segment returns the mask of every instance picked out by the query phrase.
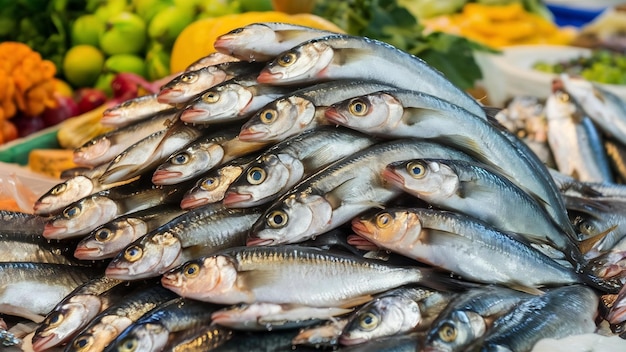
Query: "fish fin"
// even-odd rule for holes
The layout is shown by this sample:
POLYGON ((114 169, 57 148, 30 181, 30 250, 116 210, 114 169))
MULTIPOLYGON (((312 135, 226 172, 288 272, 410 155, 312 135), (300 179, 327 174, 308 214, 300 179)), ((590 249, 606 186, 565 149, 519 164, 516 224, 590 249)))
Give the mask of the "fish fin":
POLYGON ((539 295, 543 295, 544 291, 540 290, 539 288, 527 286, 522 284, 516 283, 510 283, 506 285, 514 290, 538 296, 539 295))
POLYGON ((585 240, 579 242, 578 246, 579 246, 581 252, 584 254, 588 253, 595 245, 603 239, 610 233, 615 230, 618 226, 619 225, 615 224, 604 231, 592 237, 585 240))
POLYGON ((0 306, 0 313, 10 315, 16 316, 31 320, 36 323, 41 323, 45 317, 38 314, 34 313, 23 307, 15 306, 10 304, 2 303, 0 306))
POLYGON ((324 197, 329 203, 331 205, 332 209, 336 209, 342 205, 344 199, 349 198, 346 195, 354 194, 360 191, 359 190, 358 187, 353 186, 351 182, 357 178, 351 178, 347 180, 340 184, 331 191, 326 193, 324 197))
POLYGON ((373 299, 373 295, 362 295, 364 296, 353 297, 345 301, 340 305, 337 307, 346 309, 361 305, 370 301, 373 299))

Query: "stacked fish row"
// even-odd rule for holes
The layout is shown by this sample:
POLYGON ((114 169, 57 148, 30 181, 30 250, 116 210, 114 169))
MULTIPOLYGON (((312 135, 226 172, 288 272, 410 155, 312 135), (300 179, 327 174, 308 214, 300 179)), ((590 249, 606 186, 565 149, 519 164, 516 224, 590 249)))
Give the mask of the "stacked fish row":
MULTIPOLYGON (((291 350, 293 344, 357 346, 358 350, 380 350, 381 346, 409 349, 452 350, 507 348, 514 351, 530 351, 539 340, 595 332, 600 293, 617 294, 624 283, 595 275, 579 246, 580 236, 570 220, 560 190, 546 167, 521 140, 499 126, 484 108, 419 59, 382 42, 285 24, 254 24, 221 36, 214 46, 224 54, 205 57, 153 95, 131 100, 106 112, 102 121, 118 128, 75 150, 76 160, 87 168, 68 171, 67 180, 54 187, 35 204, 42 236, 75 249, 69 263, 36 270, 46 276, 38 293, 50 291, 50 277, 62 278, 71 267, 84 276, 59 285, 56 298, 46 294, 37 310, 19 300, 33 295, 15 286, 10 303, 46 316, 33 337, 33 349, 41 351, 65 344, 66 351, 253 350, 291 350)), ((616 322, 623 313, 617 298, 609 314, 616 322)), ((26 228, 24 220, 14 226, 26 228)))

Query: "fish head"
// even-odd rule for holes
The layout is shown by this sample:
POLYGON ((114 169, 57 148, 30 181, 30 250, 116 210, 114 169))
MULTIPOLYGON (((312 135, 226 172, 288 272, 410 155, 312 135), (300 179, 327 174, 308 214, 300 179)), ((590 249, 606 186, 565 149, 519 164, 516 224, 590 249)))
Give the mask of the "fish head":
POLYGON ((134 218, 127 218, 115 221, 102 225, 94 230, 77 244, 74 254, 76 258, 84 260, 94 260, 108 258, 115 256, 129 244, 147 232, 147 225, 144 221, 134 218))
POLYGON ((382 174, 383 178, 392 184, 417 197, 428 201, 440 197, 448 198, 457 193, 460 185, 460 181, 458 176, 455 171, 442 160, 411 159, 413 160, 390 163, 385 169, 382 174))
POLYGON ((69 205, 63 210, 61 214, 50 219, 44 226, 43 236, 48 239, 62 239, 86 234, 102 224, 114 219, 117 215, 117 204, 112 200, 106 197, 96 195, 92 197, 86 197, 69 205))
POLYGON ((297 46, 280 54, 263 69, 257 78, 258 83, 276 84, 279 85, 284 84, 301 83, 324 79, 325 75, 325 70, 332 64, 334 56, 334 51, 332 47, 322 41, 313 40, 297 46))
POLYGON ((153 174, 152 182, 157 185, 170 185, 179 183, 190 179, 220 163, 224 156, 224 150, 222 146, 216 143, 210 143, 201 148, 189 148, 172 156, 165 162, 158 167, 153 174))
MULTIPOLYGON (((215 297, 229 292, 236 286, 237 276, 237 265, 234 259, 224 255, 217 255, 189 261, 183 265, 163 275, 161 281, 163 286, 181 296, 202 301, 206 301, 218 303, 223 303, 214 301, 215 297)), ((231 302, 229 301, 225 304, 231 304, 238 303, 237 301, 231 302)))
POLYGON ((192 101, 183 111, 181 115, 181 120, 186 122, 197 123, 202 123, 222 121, 238 116, 253 99, 253 95, 247 88, 235 83, 221 85, 208 90, 192 101))
POLYGON ((57 307, 51 312, 45 318, 40 324, 34 334, 32 340, 34 351, 42 351, 64 343, 96 316, 99 312, 101 307, 101 303, 99 299, 91 295, 75 295, 67 302, 57 307))
POLYGON ((381 247, 386 248, 393 247, 391 248, 401 247, 407 238, 416 238, 408 235, 412 233, 421 231, 421 222, 415 213, 406 210, 389 208, 384 210, 373 213, 371 212, 355 218, 351 221, 352 230, 357 234, 381 247))
POLYGON ((220 180, 219 175, 213 172, 210 175, 199 179, 193 187, 188 190, 181 201, 180 205, 182 209, 192 209, 211 203, 211 193, 219 188, 220 180))
POLYGON ((350 345, 359 344, 379 337, 388 336, 399 334, 413 330, 421 320, 421 312, 416 302, 406 298, 395 296, 381 297, 369 302, 350 318, 339 339, 340 343, 344 345, 350 345))
POLYGON ((239 139, 243 141, 260 141, 274 142, 283 140, 288 137, 295 135, 307 129, 315 118, 316 112, 315 105, 310 100, 297 96, 291 96, 273 101, 260 110, 243 125, 239 134, 239 139))
POLYGON ((72 351, 82 352, 93 351, 103 351, 107 346, 112 341, 125 329, 134 322, 128 317, 113 314, 104 316, 99 320, 97 324, 90 325, 87 330, 80 333, 71 343, 72 351))
POLYGON ((332 105, 325 111, 325 115, 329 122, 345 126, 366 133, 380 134, 397 128, 402 120, 404 109, 401 102, 391 95, 383 92, 377 92, 371 94, 355 97, 332 105))
POLYGON ((556 89, 547 97, 545 105, 545 115, 548 121, 573 119, 576 121, 582 120, 583 116, 582 111, 572 98, 570 94, 564 90, 560 89, 556 89))
POLYGON ((301 161, 287 154, 267 153, 254 162, 229 188, 224 198, 224 205, 229 206, 255 206, 261 204, 266 200, 281 193, 291 186, 304 175, 304 167, 301 161))
POLYGON ((217 65, 205 67, 194 71, 184 72, 163 86, 157 96, 158 102, 170 104, 185 103, 196 95, 218 83, 223 82, 228 76, 224 70, 217 65))
POLYGON ((257 48, 263 43, 268 42, 272 43, 276 41, 276 32, 268 26, 261 23, 254 23, 243 27, 236 28, 229 32, 218 37, 214 43, 214 48, 220 52, 234 55, 240 59, 251 61, 265 61, 273 59, 273 56, 264 55, 259 53, 257 48))
POLYGON ((240 60, 230 55, 219 52, 214 52, 206 56, 202 57, 191 64, 184 70, 187 71, 192 71, 197 70, 201 68, 220 64, 222 63, 240 61, 240 60))
POLYGON ((134 325, 130 331, 129 330, 125 331, 124 335, 116 338, 115 343, 107 347, 106 351, 128 352, 151 351, 161 351, 167 343, 169 336, 169 332, 162 324, 154 323, 143 323, 134 325))
POLYGON ((264 245, 272 245, 288 243, 297 243, 314 237, 325 232, 331 223, 333 210, 331 205, 324 197, 317 195, 304 195, 292 194, 267 209, 264 215, 254 224, 250 233, 246 244, 249 246, 264 245))
POLYGON ((182 245, 177 237, 168 231, 164 231, 144 236, 129 245, 110 262, 105 272, 108 277, 124 280, 130 280, 146 278, 157 276, 181 264, 182 245))
POLYGON ((89 178, 81 175, 77 175, 63 182, 56 185, 38 199, 34 205, 34 213, 40 215, 47 215, 62 209, 70 204, 79 200, 93 193, 94 186, 93 181, 89 178))
POLYGON ((99 158, 103 156, 107 152, 111 146, 111 140, 108 138, 94 138, 83 145, 74 150, 73 155, 73 160, 75 164, 82 165, 97 165, 102 162, 107 160, 100 160, 99 158))
POLYGON ((426 350, 433 351, 458 351, 462 350, 474 341, 484 335, 487 329, 485 319, 475 312, 462 310, 455 310, 434 324, 427 334, 425 344, 426 350))

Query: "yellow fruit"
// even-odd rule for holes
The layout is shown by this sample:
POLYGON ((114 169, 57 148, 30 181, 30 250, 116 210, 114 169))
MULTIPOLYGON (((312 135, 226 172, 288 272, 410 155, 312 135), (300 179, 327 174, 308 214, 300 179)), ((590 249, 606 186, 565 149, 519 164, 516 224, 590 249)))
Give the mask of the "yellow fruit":
POLYGON ((90 45, 79 45, 73 47, 67 51, 63 61, 63 70, 66 80, 76 87, 85 87, 93 85, 102 70, 104 62, 104 54, 97 48, 90 45))
POLYGON ((173 46, 170 63, 170 71, 173 73, 182 71, 189 65, 198 59, 215 51, 213 45, 217 37, 232 30, 252 23, 261 22, 281 22, 301 25, 343 33, 344 31, 331 22, 315 15, 309 14, 304 14, 290 15, 282 12, 272 11, 265 12, 249 12, 202 19, 196 21, 187 26, 180 34, 177 38, 173 46))

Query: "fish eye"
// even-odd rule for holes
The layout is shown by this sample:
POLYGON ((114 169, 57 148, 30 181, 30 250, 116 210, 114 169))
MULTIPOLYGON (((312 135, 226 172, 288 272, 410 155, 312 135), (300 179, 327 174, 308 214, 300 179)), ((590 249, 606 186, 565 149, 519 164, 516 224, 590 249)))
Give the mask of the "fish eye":
POLYGON ((202 96, 202 100, 207 103, 215 103, 220 100, 220 95, 216 92, 207 92, 202 96))
POLYGON ((190 158, 188 154, 186 153, 179 153, 172 158, 171 163, 175 165, 183 165, 188 163, 190 158))
POLYGON ((95 233, 95 239, 100 242, 104 242, 110 239, 110 235, 113 233, 107 228, 102 228, 95 233))
POLYGON ((133 245, 126 249, 124 253, 124 259, 130 262, 134 262, 138 260, 142 257, 143 253, 143 251, 140 246, 133 245))
POLYGON ((362 99, 356 98, 351 101, 349 105, 349 109, 350 113, 356 116, 364 116, 368 111, 368 105, 362 99))
POLYGON ((68 219, 70 219, 76 216, 80 215, 81 211, 81 207, 77 205, 76 206, 72 206, 67 208, 63 211, 63 216, 68 219))
POLYGON ((291 65, 295 62, 297 58, 296 54, 292 52, 288 52, 278 57, 277 62, 280 66, 287 67, 291 65))
POLYGON ((439 338, 445 342, 451 342, 455 340, 457 335, 457 330, 452 324, 446 323, 439 328, 438 333, 439 338))
POLYGON ((285 226, 288 220, 288 216, 284 211, 278 210, 276 210, 272 212, 267 216, 267 224, 271 227, 275 229, 281 228, 285 226))
POLYGON ((426 168, 425 167, 422 163, 416 162, 410 162, 409 164, 408 162, 406 169, 410 176, 416 179, 420 179, 424 177, 425 175, 426 168))
POLYGON ((120 346, 119 351, 128 352, 132 352, 136 350, 138 346, 138 342, 136 338, 127 338, 122 342, 120 346))
POLYGON ((274 122, 277 116, 277 111, 272 109, 268 109, 261 112, 260 117, 261 122, 265 124, 270 124, 274 122))
POLYGON ((387 213, 380 213, 376 218, 376 223, 377 227, 381 228, 385 228, 389 226, 392 222, 393 218, 391 214, 387 213))
POLYGON ((266 175, 266 171, 259 167, 253 167, 252 169, 248 171, 247 176, 247 180, 250 184, 255 185, 257 185, 265 181, 266 175))
POLYGON ((359 322, 359 326, 364 330, 371 330, 378 326, 379 322, 379 317, 374 314, 370 312, 369 312, 360 316, 359 322))
POLYGON ((190 278, 196 277, 199 273, 200 272, 200 268, 198 264, 194 263, 190 263, 184 267, 183 272, 184 276, 190 278))
POLYGON ((561 91, 557 95, 557 97, 561 102, 566 103, 570 101, 570 97, 569 94, 561 91))
POLYGON ((83 336, 76 339, 73 343, 73 347, 78 351, 88 350, 92 345, 93 343, 93 336, 89 335, 87 336, 83 336))
POLYGON ((185 83, 193 83, 197 78, 198 77, 197 74, 193 73, 187 73, 181 75, 180 80, 185 83))
POLYGON ((51 194, 53 195, 57 195, 62 193, 66 191, 67 187, 68 186, 64 183, 62 183, 56 186, 51 190, 51 194))
POLYGON ((215 177, 209 177, 205 179, 204 179, 201 184, 201 189, 207 191, 211 191, 215 189, 219 184, 219 182, 217 178, 215 177))
POLYGON ((48 327, 54 327, 59 325, 64 319, 64 315, 60 312, 54 312, 46 319, 48 327))

